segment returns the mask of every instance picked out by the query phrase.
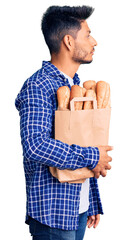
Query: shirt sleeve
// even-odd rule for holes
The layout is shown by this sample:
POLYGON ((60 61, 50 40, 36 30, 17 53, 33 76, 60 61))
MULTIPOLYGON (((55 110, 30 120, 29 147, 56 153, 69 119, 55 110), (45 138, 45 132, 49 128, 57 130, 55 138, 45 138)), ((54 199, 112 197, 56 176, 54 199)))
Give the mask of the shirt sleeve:
POLYGON ((75 144, 69 145, 53 138, 51 136, 53 125, 52 126, 53 110, 53 104, 51 99, 46 90, 44 92, 36 83, 30 82, 32 83, 26 84, 26 88, 20 93, 17 99, 15 104, 19 103, 20 125, 20 129, 21 141, 23 149, 23 156, 28 159, 34 161, 39 162, 48 166, 56 167, 60 169, 72 169, 74 170, 78 168, 87 167, 91 169, 95 168, 99 160, 99 149, 96 147, 81 147, 75 144))
POLYGON ((102 205, 101 201, 100 194, 98 186, 98 181, 97 179, 93 177, 94 178, 90 178, 89 180, 90 182, 89 187, 90 185, 89 190, 89 208, 87 213, 89 217, 90 216, 100 214, 104 214, 102 205))

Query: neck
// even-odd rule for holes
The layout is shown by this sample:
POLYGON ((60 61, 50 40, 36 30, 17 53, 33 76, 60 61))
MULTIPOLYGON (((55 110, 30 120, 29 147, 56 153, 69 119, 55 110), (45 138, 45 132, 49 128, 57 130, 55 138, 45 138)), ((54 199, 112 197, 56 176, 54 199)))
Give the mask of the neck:
POLYGON ((51 59, 51 61, 49 61, 61 71, 72 78, 73 78, 78 69, 80 65, 80 64, 75 62, 71 59, 66 56, 66 54, 62 56, 61 57, 58 53, 58 55, 52 54, 51 59))

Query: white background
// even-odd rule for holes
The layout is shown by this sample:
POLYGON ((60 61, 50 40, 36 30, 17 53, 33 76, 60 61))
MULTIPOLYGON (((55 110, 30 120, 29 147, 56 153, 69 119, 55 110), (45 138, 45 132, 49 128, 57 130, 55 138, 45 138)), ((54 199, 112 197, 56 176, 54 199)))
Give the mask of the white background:
POLYGON ((14 0, 10 1, 4 0, 0 7, 0 34, 1 32, 0 56, 1 60, 0 67, 1 72, 0 77, 0 101, 1 105, 0 109, 1 115, 0 121, 1 153, 1 159, 0 164, 1 168, 0 181, 1 186, 0 189, 0 212, 1 228, 0 235, 2 235, 2 240, 13 238, 13 240, 31 240, 28 227, 25 223, 26 201, 25 182, 22 159, 22 150, 20 136, 19 117, 18 112, 15 108, 14 103, 16 97, 25 80, 41 67, 43 60, 50 60, 49 51, 44 41, 40 26, 41 19, 42 15, 50 5, 89 5, 95 7, 94 12, 87 22, 92 32, 92 36, 97 40, 98 44, 93 58, 93 62, 89 65, 81 65, 78 71, 81 80, 81 86, 84 81, 92 79, 97 81, 102 80, 109 82, 111 89, 111 100, 112 110, 110 128, 109 144, 114 146, 114 150, 110 154, 113 158, 111 171, 109 171, 106 178, 100 177, 99 181, 101 198, 103 204, 104 214, 97 229, 87 229, 85 239, 93 239, 104 240, 120 238, 123 236, 127 237, 128 194, 126 195, 127 189, 128 147, 127 137, 128 133, 128 116, 127 112, 128 106, 128 83, 127 85, 128 77, 127 71, 128 67, 127 61, 128 49, 127 42, 128 44, 127 24, 128 20, 127 7, 127 1, 123 1, 109 0, 105 1, 101 0, 75 1, 49 0, 45 1, 41 0, 26 0, 18 1, 14 0))

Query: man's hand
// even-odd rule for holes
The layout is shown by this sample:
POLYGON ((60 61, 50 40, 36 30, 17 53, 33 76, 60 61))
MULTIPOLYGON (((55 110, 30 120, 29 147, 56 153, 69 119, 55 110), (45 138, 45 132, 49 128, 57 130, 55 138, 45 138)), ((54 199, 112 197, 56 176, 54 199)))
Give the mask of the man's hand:
POLYGON ((96 228, 100 220, 100 214, 96 214, 98 215, 89 216, 87 222, 88 228, 91 228, 93 226, 95 228, 96 228))
POLYGON ((110 170, 111 169, 111 165, 110 167, 109 162, 113 161, 111 160, 113 159, 109 156, 108 156, 107 152, 113 150, 113 147, 111 146, 97 146, 99 150, 100 154, 100 158, 98 163, 94 169, 91 170, 94 172, 94 176, 95 178, 99 178, 100 174, 101 175, 104 177, 106 176, 107 172, 106 170, 110 170))

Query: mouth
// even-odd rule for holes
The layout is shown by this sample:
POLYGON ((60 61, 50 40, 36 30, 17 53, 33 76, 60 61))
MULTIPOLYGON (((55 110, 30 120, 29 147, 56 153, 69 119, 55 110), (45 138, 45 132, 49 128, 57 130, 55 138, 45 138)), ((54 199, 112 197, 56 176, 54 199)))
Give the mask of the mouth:
POLYGON ((93 55, 95 50, 94 50, 90 53, 93 55))

